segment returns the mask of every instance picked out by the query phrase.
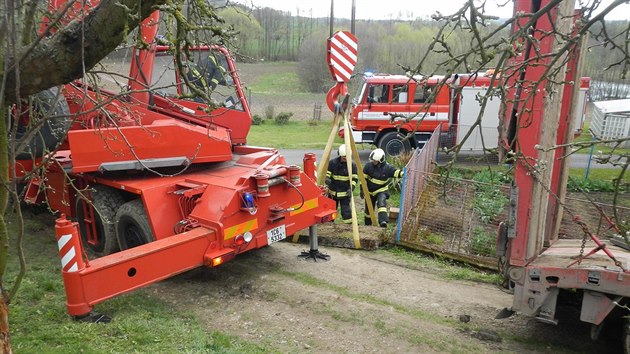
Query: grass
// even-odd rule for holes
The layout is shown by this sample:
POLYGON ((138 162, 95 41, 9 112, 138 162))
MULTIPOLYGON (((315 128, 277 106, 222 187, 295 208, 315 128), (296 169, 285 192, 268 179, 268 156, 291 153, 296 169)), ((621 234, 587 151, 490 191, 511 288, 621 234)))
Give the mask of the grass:
MULTIPOLYGON (((575 142, 589 142, 594 140, 589 130, 590 126, 590 123, 585 123, 583 129, 583 133, 579 137, 575 139, 575 142)), ((595 145, 594 149, 593 154, 598 154, 599 150, 604 155, 612 152, 613 151, 613 147, 607 144, 600 143, 595 145)), ((614 150, 614 154, 630 154, 630 149, 626 148, 618 148, 614 150)), ((579 152, 588 154, 590 151, 590 147, 587 147, 579 152)))
POLYGON ((248 88, 253 92, 259 94, 276 94, 297 93, 301 93, 305 92, 300 83, 298 75, 295 67, 297 63, 281 62, 277 62, 279 63, 267 64, 265 65, 280 66, 287 70, 266 73, 257 77, 252 83, 248 84, 248 88))
MULTIPOLYGON (((329 135, 332 128, 332 121, 322 121, 315 124, 308 121, 290 121, 286 124, 282 125, 277 125, 272 121, 266 120, 264 124, 252 126, 248 138, 248 144, 256 146, 267 146, 284 149, 324 149, 329 135)), ((341 143, 341 139, 336 137, 335 146, 341 143)))
MULTIPOLYGON (((24 241, 28 270, 18 293, 9 306, 11 337, 14 353, 78 353, 123 352, 127 353, 142 352, 170 353, 191 352, 236 353, 258 353, 269 352, 268 348, 240 340, 233 336, 216 331, 208 332, 192 313, 182 313, 142 290, 114 298, 96 306, 96 311, 112 316, 113 320, 110 324, 94 324, 74 321, 66 312, 64 286, 62 280, 58 252, 49 215, 31 215, 27 212, 25 229, 38 231, 27 234, 24 241)), ((15 254, 11 254, 5 279, 8 286, 12 285, 18 266, 15 254)), ((7 215, 10 235, 16 235, 16 224, 13 215, 7 215)))
POLYGON ((457 264, 450 260, 437 257, 426 256, 420 253, 407 250, 401 247, 386 248, 388 249, 377 250, 377 252, 382 252, 393 255, 397 259, 411 266, 420 268, 424 270, 430 270, 439 274, 447 279, 471 281, 492 284, 500 284, 501 276, 496 273, 482 271, 472 267, 457 264))

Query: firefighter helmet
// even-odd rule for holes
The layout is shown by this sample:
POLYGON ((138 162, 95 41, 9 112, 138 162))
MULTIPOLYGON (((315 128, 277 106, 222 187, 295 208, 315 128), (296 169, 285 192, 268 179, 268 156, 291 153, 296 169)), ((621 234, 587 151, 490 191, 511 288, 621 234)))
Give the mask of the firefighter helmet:
POLYGON ((341 144, 338 149, 338 155, 341 157, 345 157, 346 155, 346 149, 345 144, 341 144))
POLYGON ((379 148, 372 151, 369 156, 369 160, 372 161, 378 161, 379 163, 383 163, 385 160, 385 152, 381 149, 379 148))

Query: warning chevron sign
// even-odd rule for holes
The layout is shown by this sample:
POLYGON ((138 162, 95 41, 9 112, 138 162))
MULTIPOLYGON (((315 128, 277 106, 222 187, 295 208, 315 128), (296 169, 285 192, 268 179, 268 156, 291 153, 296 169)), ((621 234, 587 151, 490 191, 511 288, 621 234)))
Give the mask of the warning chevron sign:
POLYGON ((357 62, 358 44, 357 38, 350 32, 346 31, 338 31, 328 40, 327 47, 327 60, 331 74, 334 80, 345 83, 349 81, 357 62))

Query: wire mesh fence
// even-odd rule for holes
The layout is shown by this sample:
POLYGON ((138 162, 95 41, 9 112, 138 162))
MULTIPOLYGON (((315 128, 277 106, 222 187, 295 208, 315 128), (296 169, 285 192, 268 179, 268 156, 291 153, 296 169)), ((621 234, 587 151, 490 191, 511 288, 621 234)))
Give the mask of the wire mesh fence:
MULTIPOLYGON (((498 260, 496 256, 496 240, 499 223, 508 219, 509 195, 510 185, 505 183, 487 183, 476 180, 469 180, 428 173, 416 173, 416 177, 422 180, 423 190, 401 223, 398 243, 405 246, 490 268, 495 268, 498 260)), ((562 238, 581 239, 585 237, 584 230, 573 220, 577 214, 588 226, 590 231, 601 239, 607 239, 617 233, 610 223, 621 220, 630 220, 630 208, 600 202, 590 201, 576 193, 572 193, 566 198, 558 236, 562 238)), ((591 194, 595 199, 611 200, 611 193, 591 194)), ((622 205, 630 205, 630 196, 626 193, 618 197, 622 205)), ((593 242, 587 239, 587 246, 591 246, 593 242)))
POLYGON ((437 127, 432 134, 431 138, 425 143, 422 149, 416 149, 407 163, 405 167, 405 175, 402 182, 401 205, 400 215, 402 215, 402 219, 406 219, 412 208, 417 202, 425 187, 425 181, 423 177, 427 172, 432 172, 436 158, 440 140, 440 127, 437 127))

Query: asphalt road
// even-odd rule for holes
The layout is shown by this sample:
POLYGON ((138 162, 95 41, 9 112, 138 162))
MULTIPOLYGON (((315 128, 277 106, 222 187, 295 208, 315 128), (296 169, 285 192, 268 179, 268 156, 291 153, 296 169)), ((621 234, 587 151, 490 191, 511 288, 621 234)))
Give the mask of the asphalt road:
MULTIPOLYGON (((317 161, 320 161, 323 154, 323 150, 280 149, 281 154, 284 156, 288 164, 302 165, 303 158, 305 153, 315 153, 317 156, 317 161)), ((570 156, 570 164, 571 168, 586 168, 589 161, 589 155, 585 154, 575 154, 570 156)), ((478 154, 469 153, 471 154, 460 154, 459 160, 464 164, 474 164, 479 162, 472 162, 472 158, 481 156, 478 154)), ((592 160, 590 164, 590 169, 605 168, 611 169, 616 167, 610 164, 598 164, 596 161, 592 160)), ((370 151, 370 149, 362 149, 358 151, 362 162, 363 163, 367 162, 370 151)), ((336 150, 332 150, 331 157, 337 156, 336 150)))

